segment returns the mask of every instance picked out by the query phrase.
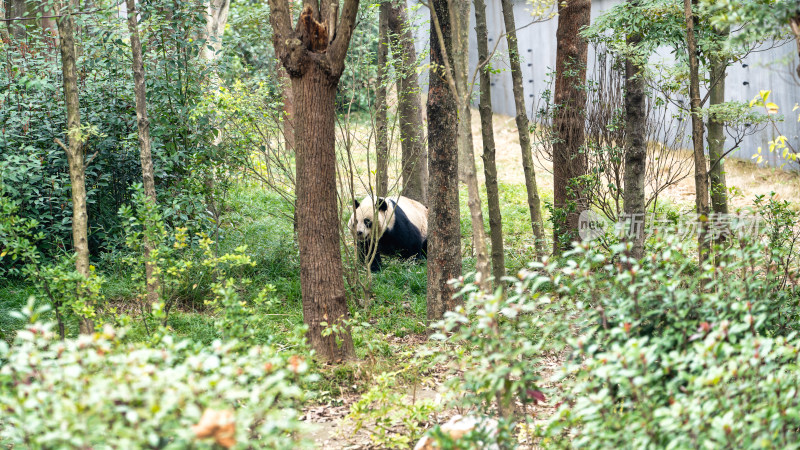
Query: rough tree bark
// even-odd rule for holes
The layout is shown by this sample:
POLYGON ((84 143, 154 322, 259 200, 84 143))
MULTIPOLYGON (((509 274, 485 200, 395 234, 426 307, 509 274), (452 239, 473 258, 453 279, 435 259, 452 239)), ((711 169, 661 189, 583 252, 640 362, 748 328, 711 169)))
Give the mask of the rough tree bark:
MULTIPOLYGON (((27 17, 27 0, 6 0, 6 16, 11 19, 14 18, 27 17)), ((25 21, 18 20, 16 21, 11 21, 7 22, 8 29, 10 36, 17 40, 24 40, 27 34, 26 25, 25 21)))
MULTIPOLYGON (((57 25, 55 19, 51 17, 42 17, 40 24, 42 30, 46 32, 46 35, 57 37, 57 25)), ((44 2, 39 6, 39 11, 42 16, 54 16, 55 14, 51 4, 44 2)))
MULTIPOLYGON (((142 169, 143 184, 144 192, 147 198, 153 205, 157 204, 154 176, 154 169, 152 160, 149 122, 147 110, 146 87, 145 83, 142 50, 138 29, 135 0, 126 0, 127 12, 127 20, 130 37, 132 53, 132 62, 138 131, 138 137, 140 148, 140 161, 142 169)), ((154 248, 154 244, 147 236, 144 241, 146 290, 147 294, 146 305, 149 311, 153 304, 159 301, 159 283, 155 274, 156 266, 151 260, 151 254, 154 248)))
MULTIPOLYGON (((713 114, 708 117, 708 134, 707 138, 710 165, 709 176, 712 209, 715 214, 728 214, 727 187, 722 157, 724 152, 725 137, 724 130, 724 123, 713 114)), ((719 105, 725 102, 725 81, 727 65, 727 58, 712 55, 711 61, 710 80, 711 84, 709 98, 709 106, 719 105)), ((716 31, 724 39, 729 33, 729 29, 716 31)), ((716 238, 718 243, 724 242, 725 233, 719 233, 716 238)))
POLYGON ((515 100, 516 114, 516 124, 518 129, 528 201, 534 238, 536 242, 537 253, 540 257, 545 255, 545 240, 540 199, 535 174, 530 140, 529 123, 525 106, 518 46, 512 0, 501 0, 502 9, 506 33, 512 80, 512 89, 515 100))
POLYGON ((556 137, 553 148, 554 209, 565 214, 554 217, 553 236, 553 253, 557 254, 564 250, 572 241, 579 240, 578 231, 578 219, 581 212, 587 207, 585 198, 580 191, 579 178, 586 174, 587 167, 586 154, 583 148, 585 141, 586 70, 588 53, 588 42, 579 35, 581 29, 590 24, 591 0, 568 0, 558 4, 558 11, 556 73, 554 101, 557 108, 554 119, 554 126, 556 137))
MULTIPOLYGON (((449 87, 444 74, 445 60, 435 26, 431 26, 430 51, 431 69, 427 104, 429 163, 429 209, 427 317, 429 321, 440 320, 446 311, 454 309, 458 302, 453 296, 456 292, 448 283, 449 279, 461 277, 462 270, 458 187, 457 102, 453 91, 449 87)), ((449 16, 448 0, 431 0, 431 18, 437 17, 445 45, 445 51, 449 54, 452 47, 450 20, 438 20, 449 16)))
POLYGON ((388 30, 389 0, 384 0, 379 7, 379 31, 377 65, 377 82, 375 106, 376 110, 376 153, 377 157, 376 178, 376 190, 379 197, 387 196, 389 183, 388 176, 389 151, 388 132, 388 111, 386 77, 388 54, 388 30))
MULTIPOLYGON (((76 257, 76 271, 84 277, 89 277, 88 217, 86 199, 83 139, 81 128, 76 63, 76 55, 73 32, 74 24, 71 13, 75 5, 76 0, 70 0, 62 10, 65 14, 57 23, 60 39, 60 48, 62 60, 62 72, 67 118, 67 125, 68 145, 63 144, 60 140, 55 140, 65 151, 67 155, 70 177, 73 212, 72 223, 73 244, 76 257)), ((85 317, 80 320, 79 329, 80 333, 91 333, 94 329, 94 325, 91 319, 85 317)), ((84 294, 78 291, 79 296, 84 294)))
POLYGON ((285 150, 289 152, 293 152, 295 148, 294 117, 294 97, 291 86, 291 79, 283 66, 278 68, 278 78, 282 89, 283 111, 283 133, 285 144, 285 150))
MULTIPOLYGON (((0 26, 0 40, 5 42, 10 41, 9 29, 11 25, 11 22, 6 21, 2 22, 7 26, 0 26)), ((7 4, 7 0, 0 0, 3 3, 0 3, 0 19, 6 19, 10 17, 7 4)))
POLYGON ((686 24, 686 38, 688 54, 690 77, 690 99, 692 122, 692 136, 695 172, 696 210, 698 217, 698 245, 699 259, 701 263, 705 260, 709 251, 709 243, 706 239, 707 221, 709 213, 708 171, 703 142, 704 127, 699 86, 699 66, 695 33, 695 23, 692 9, 694 0, 684 0, 684 13, 686 24))
POLYGON ((388 18, 391 45, 395 70, 397 75, 398 110, 402 153, 402 170, 403 188, 402 195, 427 204, 428 172, 428 157, 424 137, 424 130, 421 107, 420 88, 416 71, 416 51, 414 45, 414 38, 406 16, 406 6, 404 0, 400 0, 391 5, 388 18))
POLYGON ((344 62, 357 15, 359 0, 345 0, 340 17, 337 2, 331 0, 307 1, 295 29, 291 27, 289 0, 269 0, 270 13, 275 51, 291 78, 295 103, 296 169, 296 210, 301 268, 301 285, 304 321, 308 327, 307 338, 321 359, 334 362, 353 358, 355 354, 347 320, 349 316, 345 294, 340 247, 339 215, 337 209, 335 142, 335 92, 344 68, 344 62), (334 333, 323 337, 325 325, 334 327, 334 333))
MULTIPOLYGON (((456 98, 458 118, 457 141, 460 167, 464 170, 459 172, 459 177, 468 185, 468 206, 470 211, 474 250, 476 259, 476 272, 475 279, 480 288, 487 289, 490 272, 485 230, 483 223, 482 205, 478 188, 471 127, 470 95, 472 87, 468 79, 468 30, 469 4, 466 0, 452 1, 448 2, 449 13, 448 17, 451 36, 451 44, 444 53, 446 59, 451 54, 450 63, 445 64, 444 74, 448 86, 456 98)), ((440 19, 433 15, 433 27, 438 41, 441 45, 446 42, 442 33, 440 19)))
MULTIPOLYGON (((499 193, 495 155, 495 144, 493 130, 493 116, 490 83, 490 72, 484 68, 480 70, 480 93, 479 108, 483 146, 483 157, 490 228, 492 271, 496 286, 502 286, 502 280, 505 274, 504 247, 502 225, 502 218, 499 201, 499 193)), ((476 24, 476 31, 478 50, 478 63, 481 64, 489 59, 486 9, 485 0, 475 0, 474 4, 476 24)))
MULTIPOLYGON (((625 59, 625 132, 623 193, 624 213, 631 222, 631 227, 629 232, 633 232, 632 241, 631 256, 635 259, 642 259, 644 252, 644 227, 646 202, 645 197, 646 151, 646 121, 645 84, 643 68, 639 65, 635 55, 625 59)), ((641 34, 635 33, 627 36, 627 44, 635 49, 641 40, 641 34)), ((634 0, 630 3, 637 4, 638 0, 634 0)))

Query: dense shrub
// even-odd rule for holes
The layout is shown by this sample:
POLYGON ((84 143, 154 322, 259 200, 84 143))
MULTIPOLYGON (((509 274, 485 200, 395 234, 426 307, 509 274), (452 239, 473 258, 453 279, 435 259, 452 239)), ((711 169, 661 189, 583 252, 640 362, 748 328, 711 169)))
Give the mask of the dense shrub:
MULTIPOLYGON (((213 119, 196 108, 204 99, 208 69, 197 56, 204 43, 197 37, 206 20, 200 3, 150 0, 140 4, 150 124, 157 190, 168 222, 191 225, 207 223, 204 201, 209 189, 208 175, 225 169, 225 158, 215 153, 213 119)), ((20 202, 20 216, 38 220, 38 229, 47 236, 38 245, 48 256, 71 247, 71 221, 70 184, 65 153, 54 142, 55 137, 65 141, 66 122, 59 52, 53 38, 30 26, 25 42, 11 41, 0 44, 0 148, 10 150, 0 153, 0 179, 6 186, 6 193, 20 202)), ((121 229, 117 211, 131 199, 130 186, 141 179, 128 33, 124 18, 118 17, 107 1, 100 1, 94 14, 76 16, 78 57, 77 63, 82 126, 88 138, 85 147, 87 161, 86 180, 90 246, 94 254, 121 244, 121 229)))
POLYGON ((482 294, 471 284, 462 289, 466 303, 437 324, 443 360, 453 370, 446 383, 453 406, 485 416, 501 416, 499 433, 493 439, 504 445, 515 446, 514 434, 533 429, 546 446, 607 448, 620 447, 733 447, 773 445, 780 448, 795 442, 800 424, 800 402, 797 398, 800 302, 796 245, 800 233, 795 227, 797 216, 790 204, 767 197, 756 200, 755 223, 734 218, 732 234, 699 266, 694 235, 672 224, 663 224, 648 240, 648 252, 641 261, 630 260, 625 244, 606 246, 586 241, 560 259, 534 263, 522 271, 506 293, 482 294), (559 390, 543 388, 541 357, 560 348, 568 358, 557 374, 559 390), (545 427, 526 406, 549 399, 559 408, 545 427))
POLYGON ((437 427, 428 436, 445 448, 457 448, 470 441, 473 448, 483 448, 491 442, 506 448, 515 447, 518 442, 513 430, 515 422, 521 417, 532 417, 530 406, 546 400, 545 394, 540 390, 541 372, 537 367, 542 358, 548 351, 548 344, 555 341, 549 333, 557 329, 548 325, 554 316, 546 311, 553 305, 546 296, 532 296, 521 280, 517 280, 516 289, 506 292, 498 289, 495 293, 483 293, 472 283, 465 284, 460 293, 465 303, 446 313, 443 321, 433 323, 436 361, 448 367, 444 397, 450 407, 479 416, 474 419, 478 425, 455 445, 450 437, 437 427), (499 422, 482 420, 488 416, 499 416, 499 422))
MULTIPOLYGON (((565 373, 576 378, 570 381, 565 403, 560 407, 546 432, 545 443, 555 446, 600 448, 625 447, 648 448, 794 448, 800 435, 800 401, 797 397, 800 380, 797 373, 800 341, 796 336, 770 338, 751 333, 750 324, 722 321, 703 339, 699 339, 684 350, 664 351, 655 338, 641 337, 613 344, 599 351, 579 351, 576 355, 581 359, 565 373)), ((616 331, 622 335, 626 331, 620 325, 616 331)))
MULTIPOLYGON (((0 418, 0 444, 37 448, 210 448, 213 440, 199 440, 204 423, 217 412, 224 418, 217 433, 210 434, 228 448, 232 437, 240 448, 295 448, 301 444, 297 433, 300 428, 297 409, 305 397, 301 382, 309 379, 307 363, 296 354, 258 346, 243 348, 234 341, 217 341, 207 346, 188 341, 178 341, 167 335, 151 345, 126 342, 124 329, 105 328, 100 332, 62 341, 51 331, 52 324, 33 323, 18 332, 12 345, 0 341, 0 400, 4 411, 0 418), (224 436, 224 431, 233 431, 233 436, 224 436)), ((32 300, 25 311, 28 319, 35 319, 41 311, 34 311, 32 300)))

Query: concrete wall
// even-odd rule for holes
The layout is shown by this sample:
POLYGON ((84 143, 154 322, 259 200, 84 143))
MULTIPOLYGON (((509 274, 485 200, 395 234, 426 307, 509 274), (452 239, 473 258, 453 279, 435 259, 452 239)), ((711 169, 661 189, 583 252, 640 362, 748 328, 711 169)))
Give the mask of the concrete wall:
MULTIPOLYGON (((780 127, 795 148, 800 149, 800 123, 796 119, 798 112, 792 112, 792 108, 800 101, 800 82, 795 71, 798 61, 794 43, 790 42, 782 46, 754 53, 730 67, 726 81, 726 99, 749 101, 762 90, 772 90, 770 99, 779 105, 787 120, 780 127)), ((524 81, 525 100, 529 116, 541 92, 551 88, 549 74, 555 70, 557 17, 545 22, 535 23, 518 31, 518 35, 524 81)), ((505 39, 501 40, 496 50, 502 59, 494 65, 504 69, 502 73, 492 75, 492 98, 494 111, 509 115, 515 114, 505 39)), ((738 150, 729 155, 750 161, 758 147, 762 147, 766 163, 773 165, 783 164, 780 155, 768 153, 768 143, 775 135, 773 129, 769 128, 757 134, 747 137, 738 150)), ((429 34, 428 28, 429 14, 427 8, 416 4, 416 0, 408 0, 412 8, 418 8, 413 15, 417 30, 417 50, 421 53, 428 52, 429 34)), ((504 30, 503 20, 499 0, 487 0, 487 18, 489 34, 489 50, 493 48, 504 30)), ((515 1, 514 6, 516 24, 519 29, 533 20, 529 3, 525 1, 515 1)), ((593 0, 592 5, 592 19, 620 2, 620 0, 593 0)), ((477 48, 474 30, 474 15, 471 15, 470 62, 473 71, 477 61, 477 48)), ((590 78, 594 52, 590 47, 590 78)), ((424 83, 427 76, 427 72, 423 77, 424 83)), ((665 56, 669 52, 659 52, 665 56)), ((729 146, 733 144, 729 137, 729 146)))

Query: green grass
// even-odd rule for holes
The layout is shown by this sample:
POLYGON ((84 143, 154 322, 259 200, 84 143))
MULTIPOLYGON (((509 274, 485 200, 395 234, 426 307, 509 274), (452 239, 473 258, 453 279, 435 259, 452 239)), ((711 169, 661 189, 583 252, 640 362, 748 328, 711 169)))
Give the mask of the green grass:
MULTIPOLYGON (((537 259, 536 251, 527 199, 527 192, 524 184, 511 184, 499 182, 500 207, 502 220, 506 273, 513 274, 526 267, 529 262, 537 259)), ((462 244, 462 253, 464 257, 464 273, 474 270, 475 262, 471 256, 473 252, 472 245, 471 218, 467 202, 467 193, 465 187, 460 190, 460 208, 462 244)), ((549 220, 549 215, 545 207, 546 202, 552 202, 552 193, 548 192, 540 193, 545 234, 548 238, 552 236, 552 225, 549 220)), ((487 244, 491 252, 489 217, 486 202, 487 197, 485 185, 480 185, 480 192, 483 208, 484 227, 487 233, 487 244)))
MULTIPOLYGON (((10 339, 14 331, 22 327, 25 323, 10 316, 11 311, 20 311, 26 304, 29 297, 38 295, 36 288, 28 283, 19 280, 9 279, 4 280, 0 280, 0 339, 10 339)), ((50 317, 49 312, 46 317, 50 317)))
MULTIPOLYGON (((283 199, 257 184, 238 183, 228 192, 225 217, 218 238, 218 250, 222 255, 246 244, 246 252, 255 264, 233 274, 240 280, 239 295, 242 300, 251 300, 267 285, 274 286, 275 303, 261 312, 267 319, 257 338, 264 342, 279 342, 289 337, 302 322, 302 305, 298 249, 295 240, 288 206, 283 199)), ((370 326, 354 338, 362 342, 377 336, 391 335, 402 337, 411 334, 424 334, 426 329, 427 262, 410 262, 386 257, 384 270, 373 274, 369 298, 365 302, 357 286, 351 286, 350 311, 370 326)), ((508 272, 513 273, 530 261, 535 255, 524 186, 500 184, 508 272)), ((199 286, 181 293, 176 306, 170 314, 168 325, 177 336, 190 338, 202 342, 209 342, 220 335, 214 326, 215 315, 203 305, 211 294, 208 286, 210 279, 195 271, 189 275, 199 286)), ((137 317, 139 311, 129 306, 137 296, 137 287, 130 279, 128 268, 117 262, 118 254, 98 258, 98 267, 105 280, 102 293, 105 299, 133 318, 130 338, 146 340, 147 334, 137 317)), ((22 325, 9 316, 7 311, 20 309, 31 295, 40 297, 35 288, 24 282, 8 282, 0 287, 0 330, 9 333, 22 325)), ((471 255, 472 246, 469 213, 466 204, 466 191, 462 189, 461 215, 462 246, 464 250, 464 274, 474 271, 475 262, 471 255)), ((367 275, 364 269, 355 269, 352 262, 345 261, 346 270, 359 270, 359 276, 363 281, 367 275)), ((488 213, 484 212, 485 226, 488 231, 488 213)), ((485 198, 485 187, 481 195, 485 198)))

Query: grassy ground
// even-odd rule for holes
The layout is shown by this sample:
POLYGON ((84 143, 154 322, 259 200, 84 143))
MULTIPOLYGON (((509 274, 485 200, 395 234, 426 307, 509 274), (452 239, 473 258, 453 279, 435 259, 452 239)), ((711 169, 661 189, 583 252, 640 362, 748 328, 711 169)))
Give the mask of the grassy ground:
MULTIPOLYGON (((372 381, 371 374, 404 368, 411 352, 425 339, 427 264, 389 259, 383 270, 371 276, 368 294, 356 284, 350 286, 350 311, 354 319, 353 338, 360 361, 352 364, 314 367, 323 375, 315 389, 319 394, 318 403, 341 406, 343 394, 364 391, 372 381)), ((250 301, 268 285, 274 286, 273 301, 258 311, 265 319, 257 334, 257 341, 287 345, 303 322, 298 251, 288 208, 284 201, 261 185, 239 181, 228 193, 224 220, 218 237, 218 253, 228 253, 245 244, 255 266, 237 272, 239 297, 250 301)), ((536 257, 515 125, 512 118, 495 116, 501 203, 507 273, 513 275, 536 257)), ((748 162, 731 160, 727 167, 729 185, 736 186, 738 194, 732 202, 735 207, 750 204, 754 195, 775 191, 783 198, 789 198, 800 189, 800 176, 769 168, 759 168, 748 162)), ((204 303, 211 296, 206 279, 197 288, 181 292, 167 322, 174 335, 208 343, 221 335, 215 324, 216 316, 204 303)), ((139 293, 127 269, 111 257, 94 259, 105 280, 102 293, 107 304, 132 317, 131 339, 147 339, 147 334, 133 305, 139 293)), ((0 278, 0 338, 9 340, 22 324, 8 313, 22 308, 30 296, 41 298, 41 293, 27 281, 0 278)), ((693 210, 693 179, 689 177, 665 193, 660 203, 663 210, 675 214, 693 210)), ((465 274, 474 270, 469 213, 466 203, 466 188, 461 189, 461 232, 465 274)), ((355 190, 356 196, 364 195, 370 182, 366 161, 370 142, 366 139, 353 141, 352 154, 360 173, 355 190)), ((546 221, 549 217, 546 205, 552 201, 552 177, 545 164, 536 168, 546 221)), ((352 260, 345 258, 345 268, 349 273, 347 279, 366 283, 370 275, 357 268, 352 260)), ((480 149, 481 143, 476 112, 474 130, 476 149, 480 149)), ((483 179, 483 165, 478 158, 479 179, 483 179)), ((481 199, 486 199, 485 184, 481 182, 481 199)), ((392 160, 393 171, 399 171, 399 162, 392 160)), ((553 233, 550 224, 546 222, 546 235, 553 233)), ((354 127, 367 127, 363 122, 355 122, 354 127)), ((488 215, 484 215, 485 226, 488 231, 488 215)), ((357 130, 359 139, 368 134, 357 130)))
MULTIPOLYGON (((262 186, 241 182, 228 193, 227 210, 218 240, 220 253, 229 252, 244 244, 256 266, 240 274, 250 282, 241 288, 241 298, 250 299, 268 284, 274 285, 277 300, 265 314, 271 314, 265 335, 275 339, 302 323, 298 253, 290 221, 286 219, 287 204, 262 186)), ((386 268, 373 276, 369 299, 363 299, 363 291, 354 287, 351 291, 358 300, 352 302, 351 310, 372 326, 375 332, 401 336, 424 333, 425 311, 426 265, 391 260, 386 268)), ((516 129, 513 118, 495 114, 494 120, 507 267, 508 273, 513 274, 535 257, 516 129)), ((754 196, 775 190, 780 198, 789 198, 800 189, 800 175, 771 168, 758 167, 747 161, 729 160, 726 167, 729 185, 734 186, 733 207, 750 205, 754 196)), ((214 318, 203 305, 209 294, 207 288, 182 293, 177 310, 172 313, 169 324, 177 334, 207 342, 215 338, 214 318)), ((357 172, 354 194, 359 197, 369 190, 368 150, 373 144, 368 121, 359 115, 342 135, 350 135, 350 153, 357 172)), ((105 279, 103 294, 106 300, 123 312, 131 312, 127 305, 136 295, 136 286, 131 282, 127 269, 115 263, 112 258, 102 258, 98 266, 105 279)), ((22 280, 0 279, 0 332, 7 336, 22 325, 8 313, 20 309, 30 296, 40 296, 35 287, 22 280)), ((663 194, 662 206, 673 212, 691 211, 693 203, 693 180, 689 177, 663 194)), ((466 205, 466 189, 461 190, 462 241, 465 274, 473 269, 469 215, 466 205)), ((552 201, 552 178, 547 163, 537 165, 537 177, 542 197, 544 214, 547 220, 546 205, 552 201)), ((477 113, 473 115, 473 131, 477 150, 482 144, 477 113)), ((477 162, 482 198, 487 198, 482 180, 482 161, 478 157, 477 162)), ((392 159, 389 171, 400 172, 399 160, 392 159)), ((395 156, 399 154, 399 143, 395 136, 391 143, 395 156)), ((355 270, 352 261, 345 261, 347 270, 355 270)), ((340 167, 344 167, 347 157, 340 157, 340 167)), ((367 274, 362 271, 357 279, 364 280, 367 274)), ((143 336, 144 331, 137 329, 133 334, 143 336)), ((488 230, 488 215, 484 215, 485 225, 488 230)))

